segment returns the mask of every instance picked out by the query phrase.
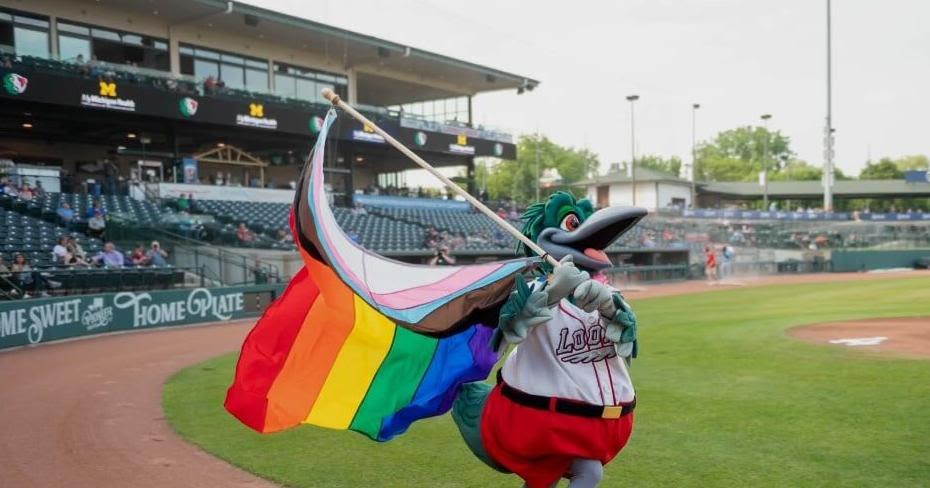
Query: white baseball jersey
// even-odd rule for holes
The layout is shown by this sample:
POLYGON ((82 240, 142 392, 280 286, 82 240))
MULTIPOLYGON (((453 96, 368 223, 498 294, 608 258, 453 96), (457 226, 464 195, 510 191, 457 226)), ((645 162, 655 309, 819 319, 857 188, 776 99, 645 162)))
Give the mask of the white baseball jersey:
POLYGON ((606 338, 606 322, 597 311, 588 313, 564 299, 552 309, 553 319, 530 330, 525 340, 514 349, 505 362, 501 373, 506 383, 524 392, 537 395, 577 400, 596 405, 615 405, 632 401, 635 393, 625 361, 617 354, 615 344, 606 338))

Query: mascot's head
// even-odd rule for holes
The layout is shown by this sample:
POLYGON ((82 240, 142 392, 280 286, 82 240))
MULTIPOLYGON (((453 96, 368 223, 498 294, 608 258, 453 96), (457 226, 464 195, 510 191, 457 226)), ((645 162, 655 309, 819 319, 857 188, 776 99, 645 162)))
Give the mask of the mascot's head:
MULTIPOLYGON (((568 255, 572 255, 575 265, 582 269, 596 273, 612 265, 604 251, 607 247, 631 228, 647 214, 645 209, 633 207, 609 207, 595 212, 590 200, 585 199, 577 200, 570 192, 558 191, 549 196, 545 203, 539 202, 530 206, 522 217, 524 224, 522 233, 532 239, 553 257, 559 260, 568 255)), ((526 255, 534 254, 522 244, 518 245, 526 255)))

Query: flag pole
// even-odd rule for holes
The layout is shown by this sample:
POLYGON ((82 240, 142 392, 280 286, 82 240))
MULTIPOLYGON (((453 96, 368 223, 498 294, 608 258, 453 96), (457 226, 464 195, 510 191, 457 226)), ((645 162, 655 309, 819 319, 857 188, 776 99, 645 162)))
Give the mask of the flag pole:
POLYGON ((370 128, 387 142, 438 179, 447 187, 462 197, 472 205, 491 219, 514 237, 540 256, 553 266, 558 266, 558 261, 550 255, 534 241, 523 234, 506 220, 502 218, 446 176, 441 173, 426 161, 345 102, 332 89, 326 88, 322 90, 322 94, 327 100, 370 128))

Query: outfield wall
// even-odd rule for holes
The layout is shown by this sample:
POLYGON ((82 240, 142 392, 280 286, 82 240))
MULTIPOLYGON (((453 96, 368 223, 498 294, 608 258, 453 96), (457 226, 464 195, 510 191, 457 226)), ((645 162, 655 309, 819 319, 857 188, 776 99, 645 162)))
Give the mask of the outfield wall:
POLYGON ((228 287, 113 293, 14 301, 0 303, 0 349, 113 332, 226 321, 259 316, 272 301, 282 293, 284 284, 228 287))
POLYGON ((899 268, 912 268, 918 259, 930 257, 930 249, 909 249, 905 250, 835 250, 831 251, 832 271, 842 272, 899 268))

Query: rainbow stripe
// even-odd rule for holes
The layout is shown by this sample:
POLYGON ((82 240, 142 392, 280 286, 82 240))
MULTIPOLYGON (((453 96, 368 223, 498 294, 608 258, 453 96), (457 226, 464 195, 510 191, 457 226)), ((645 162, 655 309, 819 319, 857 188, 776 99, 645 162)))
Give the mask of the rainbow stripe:
MULTIPOLYGON (((241 354, 235 382, 228 392, 226 408, 247 425, 260 432, 275 432, 303 423, 338 429, 355 430, 381 442, 404 432, 413 421, 447 412, 462 383, 485 379, 498 358, 488 345, 492 329, 479 324, 442 339, 421 335, 396 325, 342 285, 339 294, 327 294, 327 301, 319 299, 319 286, 306 269, 296 276, 281 298, 272 305, 247 338, 241 354), (294 309, 299 302, 307 305, 294 309)), ((327 275, 320 281, 332 287, 338 279, 320 264, 313 276, 327 275)))

